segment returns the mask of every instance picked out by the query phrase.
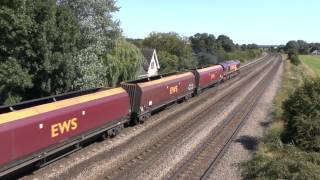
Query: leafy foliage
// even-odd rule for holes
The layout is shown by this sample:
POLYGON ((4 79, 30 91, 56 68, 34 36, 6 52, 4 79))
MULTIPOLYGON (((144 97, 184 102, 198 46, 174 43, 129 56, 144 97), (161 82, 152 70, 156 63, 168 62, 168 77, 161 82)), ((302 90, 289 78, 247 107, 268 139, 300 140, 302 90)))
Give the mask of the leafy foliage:
POLYGON ((234 44, 232 40, 227 36, 221 35, 216 39, 214 35, 205 33, 198 33, 189 38, 191 43, 191 47, 192 47, 197 59, 200 66, 203 66, 211 64, 215 64, 223 61, 227 59, 239 59, 243 62, 249 59, 253 59, 261 55, 262 51, 258 50, 258 46, 254 44, 244 45, 239 46, 234 44))
POLYGON ((233 42, 229 37, 224 35, 220 35, 217 39, 217 42, 218 46, 222 47, 226 52, 233 52, 236 48, 235 44, 233 42))
POLYGON ((74 85, 76 89, 86 89, 96 87, 101 87, 107 84, 105 80, 105 73, 106 69, 103 64, 102 60, 99 57, 95 52, 95 49, 92 47, 87 47, 87 48, 80 50, 79 54, 74 57, 73 56, 73 61, 76 67, 77 73, 78 75, 74 82, 74 85))
POLYGON ((261 55, 263 51, 260 49, 248 49, 244 50, 235 50, 234 52, 230 53, 225 53, 224 58, 227 59, 238 59, 242 62, 246 62, 246 60, 254 59, 261 56, 261 55))
POLYGON ((114 47, 117 39, 119 38, 120 34, 119 24, 112 19, 112 13, 116 12, 118 8, 113 0, 98 0, 94 1, 80 0, 60 0, 59 3, 68 7, 73 13, 79 23, 81 36, 79 43, 81 50, 73 57, 73 61, 77 68, 77 78, 75 81, 75 89, 84 89, 105 86, 109 84, 108 80, 112 80, 106 77, 106 73, 107 67, 104 66, 103 58, 108 51, 114 47))
MULTIPOLYGON (((196 67, 197 63, 193 56, 193 54, 191 46, 187 43, 187 39, 184 39, 177 34, 178 33, 151 33, 148 37, 143 40, 143 45, 144 47, 153 48, 157 50, 158 51, 166 52, 166 58, 170 57, 168 55, 173 55, 177 57, 179 59, 177 59, 172 56, 170 58, 170 61, 175 60, 173 61, 179 60, 173 64, 178 64, 178 68, 175 70, 180 70, 194 68, 196 67)), ((159 58, 160 64, 162 60, 161 57, 161 53, 159 58)), ((171 70, 167 68, 169 72, 171 70)), ((164 64, 165 61, 161 63, 164 64)), ((164 72, 166 71, 161 71, 164 72)))
POLYGON ((320 151, 320 79, 310 81, 306 81, 304 85, 296 90, 283 104, 285 122, 287 123, 287 129, 285 135, 287 141, 292 141, 299 147, 307 151, 320 151))
POLYGON ((299 54, 291 54, 290 53, 289 58, 292 64, 296 65, 297 67, 301 62, 298 55, 299 54))
POLYGON ((218 44, 217 44, 215 36, 211 34, 203 33, 202 34, 198 33, 189 38, 192 46, 193 50, 196 54, 203 53, 215 54, 216 49, 218 49, 218 44))
POLYGON ((20 96, 21 92, 21 91, 25 91, 27 88, 31 88, 33 84, 32 83, 32 76, 28 73, 26 69, 23 69, 19 63, 14 59, 8 59, 6 62, 0 63, 0 91, 1 95, 0 97, 0 101, 5 103, 6 104, 11 104, 17 102, 18 102, 23 98, 20 96))
POLYGON ((122 39, 121 39, 119 40, 118 40, 114 48, 104 56, 104 62, 106 77, 109 86, 115 86, 121 82, 124 81, 135 79, 137 77, 137 73, 142 66, 145 62, 145 60, 140 50, 134 45, 122 39))
POLYGON ((297 54, 299 51, 299 44, 295 41, 289 41, 286 45, 285 47, 286 51, 289 55, 292 54, 297 54))
POLYGON ((113 47, 115 41, 120 35, 119 22, 112 20, 112 13, 118 11, 118 7, 116 5, 116 1, 112 0, 97 0, 93 1, 83 0, 58 0, 59 4, 65 5, 71 10, 78 21, 80 25, 81 37, 81 43, 84 49, 89 46, 96 50, 97 55, 101 55, 105 53, 109 47, 113 47))
POLYGON ((320 50, 320 43, 311 43, 309 44, 310 48, 310 52, 313 52, 315 50, 320 50))
POLYGON ((295 41, 292 40, 287 43, 286 46, 280 48, 280 49, 284 49, 289 55, 290 56, 294 54, 306 54, 310 53, 310 48, 311 50, 311 52, 319 47, 320 48, 317 43, 313 43, 309 44, 305 41, 301 40, 295 41))
POLYGON ((211 64, 216 64, 220 62, 218 57, 210 53, 206 53, 200 52, 202 53, 197 54, 197 58, 199 63, 199 66, 205 66, 211 64))
POLYGON ((102 86, 108 84, 108 79, 106 79, 106 68, 102 58, 108 51, 108 49, 112 49, 120 35, 120 31, 118 22, 112 19, 112 13, 118 10, 113 0, 99 0, 95 1, 77 0, 76 1, 70 0, 37 0, 33 1, 29 0, 17 0, 9 1, 5 0, 0 2, 0 30, 1 34, 0 41, 0 76, 7 79, 1 79, 1 94, 0 103, 10 104, 24 100, 80 89, 102 86), (15 75, 8 74, 15 72, 15 75))
POLYGON ((255 154, 252 160, 242 164, 244 168, 242 172, 242 177, 245 179, 320 179, 320 153, 309 153, 302 151, 291 145, 287 145, 277 149, 274 151, 255 154))
POLYGON ((157 53, 160 65, 160 72, 163 73, 168 73, 177 71, 178 68, 179 70, 179 63, 178 65, 179 59, 176 55, 173 55, 165 51, 160 51, 157 53))
MULTIPOLYGON (((52 0, 42 1, 33 1, 28 0, 24 1, 4 1, 1 7, 0 14, 0 21, 1 25, 0 30, 2 32, 1 41, 1 63, 9 64, 14 62, 17 71, 22 71, 15 74, 22 75, 21 79, 28 78, 32 78, 31 81, 27 80, 18 82, 30 82, 27 87, 23 83, 15 85, 16 91, 16 98, 2 98, 2 102, 9 103, 13 103, 25 99, 44 96, 55 93, 60 93, 72 89, 72 82, 75 77, 73 66, 71 59, 72 55, 76 52, 77 48, 75 45, 79 36, 79 31, 76 20, 72 16, 71 12, 66 8, 62 6, 56 6, 56 1, 52 0), (14 5, 11 3, 17 3, 14 5)), ((11 76, 10 75, 3 86, 9 86, 4 89, 10 89, 11 84, 9 84, 11 76)), ((12 93, 8 91, 3 93, 3 97, 10 97, 12 93)), ((2 73, 6 74, 8 69, 2 69, 2 73)), ((2 67, 6 67, 4 64, 2 67)))

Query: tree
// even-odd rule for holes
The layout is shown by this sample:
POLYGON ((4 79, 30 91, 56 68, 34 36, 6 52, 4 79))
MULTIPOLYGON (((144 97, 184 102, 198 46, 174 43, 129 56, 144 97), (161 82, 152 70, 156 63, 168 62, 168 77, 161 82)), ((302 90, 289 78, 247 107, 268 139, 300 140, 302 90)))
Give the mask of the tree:
POLYGON ((32 81, 32 76, 28 73, 26 69, 23 69, 16 59, 10 58, 4 62, 0 63, 0 94, 1 94, 0 98, 0 102, 4 104, 12 104, 21 101, 23 97, 23 92, 27 89, 32 87, 33 86, 32 81))
POLYGON ((165 51, 157 51, 158 59, 160 59, 159 64, 160 62, 160 73, 168 73, 177 71, 178 68, 179 70, 179 63, 178 65, 179 59, 176 55, 173 55, 165 51))
MULTIPOLYGON (((170 55, 174 55, 178 57, 178 69, 176 70, 180 70, 192 68, 196 67, 197 63, 194 58, 192 53, 193 53, 191 46, 188 43, 185 39, 181 37, 176 33, 170 32, 172 33, 151 33, 148 37, 144 39, 143 43, 144 47, 153 48, 157 50, 157 51, 161 51, 169 53, 170 55)), ((162 61, 159 57, 159 61, 161 62, 162 61)))
POLYGON ((310 48, 310 52, 313 52, 315 50, 320 50, 320 43, 310 43, 309 45, 311 49, 310 48))
MULTIPOLYGON (((50 0, 42 1, 38 0, 34 1, 29 0, 23 1, 16 0, 14 1, 2 1, 0 13, 0 22, 1 24, 0 31, 2 35, 0 39, 1 43, 0 51, 1 63, 7 64, 2 66, 2 73, 5 74, 10 70, 6 68, 9 63, 22 72, 16 75, 22 75, 28 78, 32 78, 30 83, 27 86, 23 84, 14 86, 16 90, 13 92, 6 91, 7 94, 1 94, 5 97, 9 97, 8 94, 16 94, 17 98, 8 101, 3 98, 2 102, 11 103, 33 98, 69 91, 72 87, 72 82, 76 76, 74 72, 74 66, 72 62, 72 55, 78 50, 75 45, 79 38, 79 28, 76 20, 68 9, 62 6, 57 6, 55 0, 50 0)), ((11 86, 8 80, 4 86, 11 86)), ((19 82, 30 82, 28 81, 16 81, 19 82)), ((13 89, 8 87, 5 89, 13 89)))
POLYGON ((256 44, 248 44, 246 47, 246 49, 258 49, 258 45, 256 44))
POLYGON ((207 53, 199 53, 198 55, 197 53, 197 57, 199 65, 199 66, 203 66, 215 64, 219 63, 219 58, 217 56, 207 53))
POLYGON ((292 64, 296 65, 297 67, 301 62, 298 55, 296 54, 291 54, 289 57, 290 60, 292 64))
POLYGON ((145 60, 140 50, 134 45, 128 42, 123 39, 119 39, 116 43, 114 48, 106 54, 105 54, 104 58, 104 62, 106 78, 107 81, 109 86, 115 86, 119 84, 120 82, 134 79, 137 77, 137 73, 142 66, 145 62, 145 60))
POLYGON ((308 54, 309 52, 309 44, 306 42, 302 40, 298 40, 297 42, 299 46, 299 54, 308 54))
POLYGON ((82 36, 81 40, 83 48, 85 48, 89 46, 93 46, 96 51, 98 55, 104 54, 109 47, 113 47, 115 41, 120 35, 120 30, 118 21, 113 20, 112 13, 117 12, 119 8, 116 5, 116 1, 112 0, 97 0, 93 1, 83 0, 59 0, 58 4, 64 5, 71 9, 71 10, 80 24, 80 29, 82 36))
POLYGON ((33 50, 28 40, 28 38, 30 31, 33 27, 31 18, 26 14, 25 9, 25 5, 24 1, 20 0, 15 0, 11 1, 5 0, 0 2, 0 52, 0 103, 8 104, 18 102, 23 98, 26 89, 33 87, 32 77, 29 73, 27 67, 21 65, 22 60, 34 56, 33 50))
POLYGON ((295 41, 289 41, 286 45, 285 50, 286 48, 286 50, 289 55, 289 56, 293 54, 298 54, 299 50, 299 44, 295 41))
POLYGON ((34 95, 27 98, 34 98, 35 93, 39 97, 65 92, 69 91, 73 89, 72 84, 76 77, 74 66, 72 59, 73 55, 77 52, 78 48, 75 46, 79 40, 79 27, 77 22, 70 10, 63 6, 57 6, 55 0, 50 0, 44 1, 38 0, 36 1, 32 1, 25 3, 27 4, 28 14, 33 21, 34 30, 29 35, 29 41, 32 45, 33 50, 36 54, 21 64, 27 65, 29 70, 34 74, 33 82, 34 87, 27 92, 28 95, 34 95))
POLYGON ((80 25, 80 29, 81 37, 79 43, 81 49, 77 55, 73 57, 73 63, 77 65, 77 77, 75 87, 77 89, 85 89, 100 86, 104 86, 111 83, 105 75, 106 67, 104 67, 103 57, 108 53, 108 51, 114 48, 117 39, 120 38, 120 32, 119 23, 113 19, 112 14, 118 10, 114 0, 98 0, 94 1, 80 0, 60 0, 58 3, 67 7, 70 8, 80 25))
POLYGON ((137 47, 141 49, 143 48, 143 39, 136 39, 126 38, 126 42, 127 41, 133 44, 137 47))
POLYGON ((202 34, 198 33, 193 36, 190 37, 191 45, 193 50, 196 54, 201 53, 206 53, 215 54, 215 50, 217 49, 217 44, 215 36, 211 34, 203 33, 202 34))
POLYGON ((223 35, 220 35, 217 39, 218 46, 220 46, 227 52, 232 52, 236 49, 235 45, 231 39, 227 36, 223 35))
POLYGON ((92 47, 87 47, 87 48, 80 50, 79 54, 73 57, 73 60, 76 67, 76 71, 78 75, 74 82, 74 85, 75 89, 87 89, 95 87, 101 87, 107 85, 108 83, 106 80, 105 73, 106 69, 103 63, 101 58, 96 54, 96 50, 92 47))
POLYGON ((296 90, 283 104, 284 111, 283 116, 286 123, 286 132, 283 139, 287 142, 293 142, 299 147, 304 150, 311 151, 320 151, 320 79, 314 80, 306 81, 304 85, 296 90))

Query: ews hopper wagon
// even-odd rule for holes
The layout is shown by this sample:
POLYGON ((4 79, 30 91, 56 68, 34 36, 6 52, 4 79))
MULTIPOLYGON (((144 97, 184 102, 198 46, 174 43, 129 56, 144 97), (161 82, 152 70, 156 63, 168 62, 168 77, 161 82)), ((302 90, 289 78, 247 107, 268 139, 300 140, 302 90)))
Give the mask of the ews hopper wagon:
POLYGON ((51 98, 58 101, 17 110, 12 112, 8 112, 0 114, 0 142, 1 146, 0 151, 0 177, 12 171, 12 167, 16 168, 23 165, 35 163, 58 152, 67 148, 78 147, 80 142, 101 134, 108 133, 112 133, 122 127, 124 123, 127 123, 129 119, 130 101, 129 97, 125 90, 121 88, 115 88, 100 91, 88 94, 70 98, 58 100, 61 96, 51 98))
POLYGON ((192 72, 185 72, 178 74, 169 74, 160 76, 156 76, 137 80, 123 83, 121 84, 123 88, 127 91, 130 96, 131 100, 132 121, 134 125, 140 121, 142 122, 151 115, 152 112, 172 102, 182 99, 187 99, 191 97, 194 93, 196 85, 195 82, 195 77, 192 72))
POLYGON ((205 68, 199 69, 197 69, 193 71, 195 75, 196 79, 197 89, 198 94, 204 89, 209 87, 223 80, 224 71, 222 66, 220 65, 213 65, 215 66, 210 66, 205 68))

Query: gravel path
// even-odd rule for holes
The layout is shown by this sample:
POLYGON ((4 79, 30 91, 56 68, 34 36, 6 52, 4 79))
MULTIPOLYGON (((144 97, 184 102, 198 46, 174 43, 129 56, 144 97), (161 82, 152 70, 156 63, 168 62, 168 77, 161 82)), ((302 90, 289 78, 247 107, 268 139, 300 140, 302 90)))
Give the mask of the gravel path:
POLYGON ((281 63, 281 66, 276 74, 274 79, 271 84, 266 90, 259 101, 256 107, 250 116, 247 122, 240 131, 236 139, 227 151, 216 167, 215 169, 209 177, 209 179, 213 179, 220 180, 222 179, 227 180, 234 180, 241 179, 241 172, 238 166, 239 163, 250 159, 252 151, 254 151, 257 147, 260 139, 263 135, 268 125, 272 119, 272 110, 273 100, 281 84, 281 79, 283 71, 283 63, 281 63))

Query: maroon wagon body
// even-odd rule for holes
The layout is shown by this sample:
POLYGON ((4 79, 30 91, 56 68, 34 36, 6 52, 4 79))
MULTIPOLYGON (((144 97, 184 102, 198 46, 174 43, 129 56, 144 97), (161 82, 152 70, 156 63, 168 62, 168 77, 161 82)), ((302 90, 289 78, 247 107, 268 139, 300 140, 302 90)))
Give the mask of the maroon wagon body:
POLYGON ((131 99, 131 103, 132 111, 140 116, 141 114, 148 113, 156 109, 173 101, 177 100, 186 96, 191 96, 194 92, 196 86, 195 81, 195 76, 190 72, 185 72, 185 73, 169 75, 164 77, 163 76, 159 76, 148 78, 122 83, 122 87, 127 90, 129 94, 131 99))
POLYGON ((213 66, 212 66, 200 69, 197 69, 196 72, 198 74, 199 78, 199 87, 202 89, 210 86, 222 80, 223 78, 224 71, 222 66, 220 65, 215 65, 213 66))
POLYGON ((36 153, 69 141, 83 138, 87 133, 102 127, 110 126, 117 123, 121 120, 127 118, 129 114, 129 95, 121 88, 117 88, 115 89, 107 90, 83 96, 47 104, 26 109, 15 112, 8 113, 0 115, 0 142, 1 146, 0 151, 0 170, 7 164, 13 161, 18 160, 36 153), (22 119, 9 120, 5 118, 16 117, 21 115, 22 119), (29 116, 25 114, 31 114, 29 116))

